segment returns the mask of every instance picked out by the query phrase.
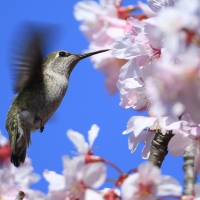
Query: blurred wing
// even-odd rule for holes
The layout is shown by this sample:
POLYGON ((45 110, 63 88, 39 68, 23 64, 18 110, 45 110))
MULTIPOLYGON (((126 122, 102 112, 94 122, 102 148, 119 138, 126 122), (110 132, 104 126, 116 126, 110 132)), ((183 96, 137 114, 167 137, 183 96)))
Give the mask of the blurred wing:
POLYGON ((42 35, 38 33, 34 33, 32 32, 25 36, 26 39, 23 38, 21 43, 16 47, 19 49, 17 53, 15 53, 15 56, 13 64, 14 80, 14 82, 13 89, 15 93, 19 93, 20 92, 31 85, 35 82, 39 82, 43 79, 42 66, 42 61, 43 59, 41 50, 42 46, 42 35))

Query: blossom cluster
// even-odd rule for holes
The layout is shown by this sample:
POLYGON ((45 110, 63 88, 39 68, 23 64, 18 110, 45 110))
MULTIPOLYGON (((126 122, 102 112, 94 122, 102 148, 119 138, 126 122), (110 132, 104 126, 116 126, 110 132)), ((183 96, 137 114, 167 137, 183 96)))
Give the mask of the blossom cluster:
MULTIPOLYGON (((200 173, 200 103, 200 32, 200 4, 199 0, 193 0, 192 3, 187 0, 147 0, 147 4, 138 1, 138 6, 132 6, 122 7, 122 1, 110 0, 101 0, 99 5, 93 1, 89 1, 79 2, 75 7, 75 15, 78 20, 82 20, 81 29, 89 38, 91 47, 94 46, 101 48, 113 41, 107 38, 115 39, 111 46, 113 55, 118 58, 121 65, 118 78, 116 85, 120 93, 121 100, 120 105, 125 108, 131 108, 138 111, 145 110, 147 113, 147 117, 141 116, 133 116, 129 121, 127 127, 123 134, 131 133, 128 143, 129 148, 133 153, 136 149, 139 142, 143 142, 145 146, 142 151, 142 158, 149 158, 151 143, 158 129, 164 134, 172 131, 175 135, 170 141, 169 146, 171 154, 177 156, 183 154, 194 147, 195 151, 195 171, 200 173), (132 14, 131 12, 138 8, 141 10, 141 14, 132 14), (99 9, 89 9, 89 4, 99 9), (122 66, 122 64, 126 59, 126 63, 122 66)), ((115 65, 108 61, 104 61, 100 58, 94 57, 93 62, 97 59, 101 60, 105 64, 104 68, 108 70, 115 65)), ((113 79, 107 76, 107 81, 116 81, 116 77, 113 79)))
POLYGON ((45 194, 37 190, 30 189, 30 185, 31 185, 39 180, 40 178, 38 174, 33 173, 33 167, 32 167, 30 158, 26 158, 25 163, 19 168, 14 167, 14 166, 10 161, 10 148, 9 141, 3 136, 1 132, 0 133, 0 199, 5 200, 11 200, 16 199, 17 195, 18 195, 19 191, 23 191, 25 194, 24 200, 44 200, 45 196, 45 194))
MULTIPOLYGON (((30 184, 38 180, 38 176, 32 173, 33 169, 29 158, 26 158, 25 163, 18 168, 15 168, 8 160, 1 163, 0 168, 0 184, 1 188, 0 193, 0 198, 4 200, 10 200, 15 198, 21 189, 25 194, 25 200, 33 200, 37 199, 42 200, 90 200, 112 200, 121 199, 125 200, 138 199, 155 200, 159 195, 159 198, 175 197, 181 199, 182 187, 174 178, 161 174, 160 169, 148 162, 141 164, 137 169, 131 170, 127 173, 123 173, 113 164, 110 165, 119 171, 119 175, 113 185, 113 188, 102 188, 104 183, 106 182, 107 172, 105 164, 110 164, 110 162, 103 158, 93 154, 93 150, 92 146, 99 131, 99 127, 94 124, 88 132, 88 137, 89 145, 85 140, 82 134, 70 129, 67 133, 68 138, 72 141, 77 149, 77 156, 70 158, 67 156, 63 156, 63 174, 58 174, 53 171, 45 170, 43 174, 44 178, 49 182, 49 190, 47 195, 40 192, 29 188, 30 184)), ((192 199, 196 200, 199 196, 199 193, 196 193, 196 196, 192 199)), ((1 135, 0 140, 5 141, 5 137, 1 135)), ((195 186, 199 189, 199 185, 195 186)), ((2 142, 0 146, 3 147, 2 142)))
MULTIPOLYGON (((135 6, 131 6, 121 7, 122 0, 100 0, 99 4, 95 1, 81 1, 76 4, 74 8, 74 15, 77 20, 82 21, 80 26, 80 30, 85 34, 90 43, 89 47, 87 51, 93 51, 101 49, 109 49, 111 44, 113 43, 116 38, 125 34, 126 30, 130 29, 130 25, 127 23, 126 19, 130 14, 130 13, 137 8, 135 6)), ((120 69, 123 64, 127 61, 123 59, 120 60, 115 58, 112 54, 112 52, 108 52, 101 55, 96 56, 92 56, 91 58, 96 69, 104 73, 105 77, 106 77, 105 86, 108 90, 110 94, 114 94, 117 90, 116 83, 118 79, 120 69)))
POLYGON ((146 110, 148 117, 138 116, 134 116, 128 121, 127 130, 123 132, 125 134, 133 131, 129 138, 129 148, 134 153, 139 141, 144 142, 145 146, 142 152, 143 158, 148 158, 150 150, 150 144, 157 130, 161 130, 163 135, 172 130, 175 135, 169 142, 170 153, 177 156, 183 154, 193 146, 195 150, 195 164, 194 168, 196 172, 200 173, 200 149, 199 131, 200 117, 199 113, 200 93, 199 89, 200 81, 200 61, 199 57, 200 49, 200 23, 199 19, 200 15, 200 2, 196 0, 191 4, 186 0, 171 1, 163 0, 148 0, 147 5, 140 2, 139 5, 146 18, 142 20, 130 16, 127 20, 133 27, 127 34, 116 39, 112 46, 113 53, 117 58, 129 60, 121 69, 117 86, 120 92, 121 102, 121 106, 125 108, 132 108, 136 110, 146 110))

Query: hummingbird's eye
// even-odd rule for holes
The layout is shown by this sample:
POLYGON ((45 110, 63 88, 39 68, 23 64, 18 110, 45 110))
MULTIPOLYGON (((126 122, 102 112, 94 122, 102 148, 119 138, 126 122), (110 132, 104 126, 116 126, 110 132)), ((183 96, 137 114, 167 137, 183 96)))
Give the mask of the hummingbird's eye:
POLYGON ((62 57, 66 57, 69 56, 65 53, 67 52, 61 52, 63 51, 59 52, 59 56, 62 57))

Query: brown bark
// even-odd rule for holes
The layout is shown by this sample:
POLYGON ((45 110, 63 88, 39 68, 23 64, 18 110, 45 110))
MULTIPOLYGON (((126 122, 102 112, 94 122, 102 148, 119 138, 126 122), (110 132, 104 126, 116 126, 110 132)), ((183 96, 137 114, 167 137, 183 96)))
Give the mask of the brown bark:
POLYGON ((151 149, 150 153, 149 160, 154 165, 160 168, 163 162, 165 157, 168 153, 167 147, 168 149, 168 144, 171 138, 174 136, 171 131, 167 132, 164 136, 159 130, 152 141, 151 149))
POLYGON ((19 191, 19 192, 16 198, 14 199, 17 200, 23 200, 24 196, 25 198, 25 193, 23 191, 19 191))

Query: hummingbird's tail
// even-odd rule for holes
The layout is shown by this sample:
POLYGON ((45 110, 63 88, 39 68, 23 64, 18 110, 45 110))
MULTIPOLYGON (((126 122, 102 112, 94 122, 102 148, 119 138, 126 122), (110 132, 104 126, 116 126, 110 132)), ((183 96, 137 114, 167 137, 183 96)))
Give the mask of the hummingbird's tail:
POLYGON ((26 149, 24 149, 20 155, 18 155, 12 152, 11 155, 11 162, 15 165, 13 166, 19 167, 20 165, 20 163, 24 163, 26 155, 26 149))
POLYGON ((26 155, 26 150, 30 143, 30 130, 25 119, 22 115, 18 114, 14 116, 13 117, 13 118, 9 120, 7 120, 7 123, 10 123, 10 126, 6 126, 7 129, 9 133, 11 148, 11 162, 15 165, 13 166, 19 167, 21 163, 24 163, 26 155))

